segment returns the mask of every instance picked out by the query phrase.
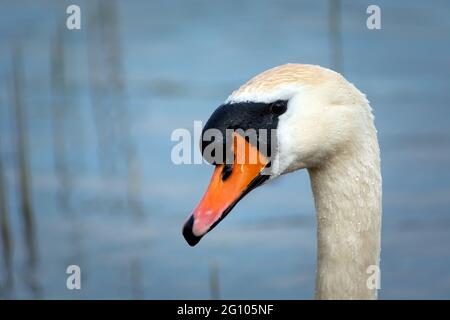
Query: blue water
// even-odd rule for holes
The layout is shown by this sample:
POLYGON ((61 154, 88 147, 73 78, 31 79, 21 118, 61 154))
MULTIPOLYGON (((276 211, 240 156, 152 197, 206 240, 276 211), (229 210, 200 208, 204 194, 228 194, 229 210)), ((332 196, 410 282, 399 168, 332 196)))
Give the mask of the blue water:
MULTIPOLYGON (((206 120, 214 109, 237 87, 254 75, 268 68, 288 62, 309 63, 332 67, 327 1, 118 1, 118 43, 121 66, 115 69, 107 59, 108 50, 100 49, 107 40, 94 26, 99 19, 97 1, 30 1, 1 1, 0 40, 0 133, 13 247, 13 285, 0 293, 7 298, 94 298, 207 299, 211 297, 210 275, 216 265, 220 298, 313 299, 316 251, 315 214, 308 176, 304 171, 291 174, 254 191, 243 200, 224 221, 195 248, 188 247, 181 235, 181 226, 208 184, 212 168, 206 164, 177 166, 171 162, 171 132, 177 128, 193 129, 193 120, 206 120), (30 265, 18 202, 17 163, 11 85, 11 50, 18 45, 23 49, 23 102, 25 106, 32 199, 36 233, 37 262, 30 265), (64 45, 67 91, 63 109, 66 164, 69 176, 66 192, 70 209, 62 209, 59 199, 61 182, 55 169, 52 115, 56 101, 51 79, 52 48, 57 30, 61 32, 64 45), (91 76, 102 78, 111 70, 120 70, 124 86, 119 107, 110 81, 97 100, 93 98, 91 76), (127 196, 126 148, 120 147, 126 131, 121 124, 127 118, 130 129, 128 141, 134 152, 133 183, 140 186, 132 192, 139 209, 130 206, 127 196), (73 3, 80 4, 82 12, 82 30, 72 32, 65 29, 65 7, 73 3), (80 265, 82 272, 82 290, 66 290, 66 270, 70 263, 80 265), (103 140, 98 136, 93 109, 106 128, 103 140), (93 47, 95 59, 90 61, 93 47)), ((450 4, 446 1, 342 1, 342 63, 344 76, 367 94, 375 113, 382 155, 383 197, 382 277, 380 295, 382 299, 450 298, 450 42, 450 4), (382 30, 371 31, 366 28, 366 9, 369 4, 379 4, 382 14, 382 30)), ((5 283, 7 275, 2 259, 0 283, 5 283)))

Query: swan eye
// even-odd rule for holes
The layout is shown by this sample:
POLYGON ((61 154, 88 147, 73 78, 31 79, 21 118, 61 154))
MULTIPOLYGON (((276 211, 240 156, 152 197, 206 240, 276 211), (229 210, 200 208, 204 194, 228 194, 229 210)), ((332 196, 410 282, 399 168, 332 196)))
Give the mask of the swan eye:
POLYGON ((270 104, 270 112, 276 115, 280 115, 284 113, 286 111, 287 107, 287 102, 285 101, 277 101, 270 104))

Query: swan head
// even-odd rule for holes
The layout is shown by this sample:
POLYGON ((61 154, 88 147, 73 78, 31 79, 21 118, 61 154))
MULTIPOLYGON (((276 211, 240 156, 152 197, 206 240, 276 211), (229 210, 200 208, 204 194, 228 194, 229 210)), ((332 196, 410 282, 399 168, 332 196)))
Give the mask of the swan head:
POLYGON ((204 196, 184 225, 183 234, 188 243, 192 246, 198 243, 203 236, 218 224, 245 195, 253 189, 279 176, 299 169, 320 167, 340 152, 345 152, 358 139, 365 136, 368 122, 372 121, 372 114, 365 96, 339 74, 331 70, 313 65, 287 64, 266 71, 258 75, 233 92, 225 102, 213 113, 203 129, 201 147, 204 158, 216 166, 209 186, 204 196))

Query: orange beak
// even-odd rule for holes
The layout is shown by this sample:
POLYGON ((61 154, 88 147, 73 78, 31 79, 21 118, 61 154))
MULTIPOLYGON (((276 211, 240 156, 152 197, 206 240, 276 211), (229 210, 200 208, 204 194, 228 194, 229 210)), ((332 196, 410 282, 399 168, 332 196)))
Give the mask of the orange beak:
POLYGON ((216 165, 212 178, 205 194, 184 225, 183 230, 183 235, 188 243, 192 246, 196 245, 204 235, 216 226, 231 210, 244 195, 264 182, 269 176, 260 174, 270 161, 263 154, 258 151, 256 147, 247 142, 243 137, 238 134, 234 134, 233 144, 234 156, 234 164, 216 165))

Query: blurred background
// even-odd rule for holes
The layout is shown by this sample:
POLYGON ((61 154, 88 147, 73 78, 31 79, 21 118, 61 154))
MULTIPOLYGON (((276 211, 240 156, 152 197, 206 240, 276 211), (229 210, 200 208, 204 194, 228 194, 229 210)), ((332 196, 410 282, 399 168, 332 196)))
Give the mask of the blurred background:
POLYGON ((383 196, 382 276, 380 299, 450 299, 450 3, 446 1, 351 1, 347 0, 299 1, 220 1, 190 0, 114 1, 0 0, 0 275, 0 298, 129 299, 308 299, 313 298, 316 257, 315 213, 308 175, 304 170, 281 178, 247 196, 220 225, 193 249, 182 239, 181 226, 205 190, 213 168, 208 165, 174 165, 171 161, 171 132, 178 127, 193 130, 193 120, 206 120, 234 89, 259 72, 289 62, 318 64, 338 70, 368 96, 374 109, 382 152, 383 196), (81 267, 82 290, 66 289, 66 268, 73 263, 81 267), (66 7, 72 3, 81 6, 81 30, 66 29, 66 7), (381 6, 381 30, 366 29, 367 8, 371 3, 381 6))

